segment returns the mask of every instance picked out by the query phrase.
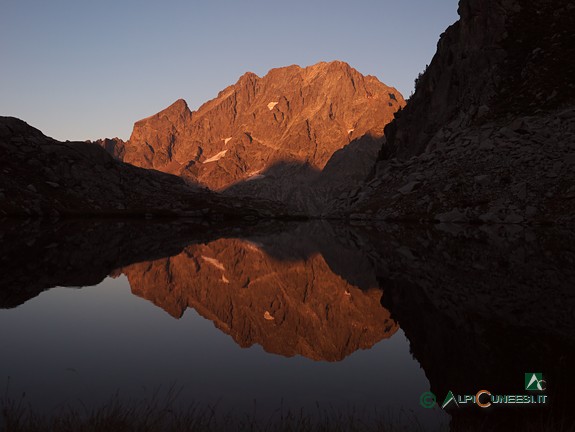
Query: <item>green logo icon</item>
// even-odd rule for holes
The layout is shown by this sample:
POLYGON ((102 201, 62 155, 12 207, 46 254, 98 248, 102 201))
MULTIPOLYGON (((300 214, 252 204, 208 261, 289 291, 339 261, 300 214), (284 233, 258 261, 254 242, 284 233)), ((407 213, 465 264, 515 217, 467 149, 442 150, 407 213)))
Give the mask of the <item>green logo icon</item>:
POLYGON ((525 373, 525 390, 536 391, 540 391, 545 390, 545 386, 546 382, 543 379, 543 373, 525 373))
POLYGON ((459 405, 452 391, 450 390, 447 395, 442 405, 442 409, 443 409, 452 402, 454 402, 457 407, 459 407, 459 405))
POLYGON ((420 399, 420 405, 424 408, 432 408, 435 406, 436 402, 436 396, 431 392, 425 392, 421 394, 420 399))

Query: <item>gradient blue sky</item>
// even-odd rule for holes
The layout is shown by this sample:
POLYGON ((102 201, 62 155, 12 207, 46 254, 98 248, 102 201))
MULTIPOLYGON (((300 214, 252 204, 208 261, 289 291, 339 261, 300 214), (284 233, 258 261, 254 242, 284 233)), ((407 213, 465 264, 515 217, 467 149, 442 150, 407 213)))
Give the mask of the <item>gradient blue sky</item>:
POLYGON ((127 140, 135 121, 159 111, 180 97, 186 99, 191 109, 196 109, 248 70, 263 76, 269 69, 294 64, 304 66, 335 59, 345 61, 362 73, 374 75, 387 84, 395 87, 407 98, 413 89, 414 78, 432 58, 440 34, 457 19, 457 0, 359 0, 351 1, 329 0, 285 1, 265 0, 157 1, 113 0, 0 0, 0 115, 17 116, 56 139, 83 140, 117 136, 127 140))

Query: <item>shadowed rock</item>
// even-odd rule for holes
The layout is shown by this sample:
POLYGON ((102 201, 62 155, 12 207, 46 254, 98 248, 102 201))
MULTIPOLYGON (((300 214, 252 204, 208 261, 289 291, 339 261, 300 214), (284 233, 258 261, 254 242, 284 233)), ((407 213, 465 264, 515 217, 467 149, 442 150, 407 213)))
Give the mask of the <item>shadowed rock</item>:
POLYGON ((125 150, 125 142, 117 137, 115 138, 110 138, 100 139, 93 142, 101 147, 113 156, 115 159, 122 160, 124 156, 125 150))
POLYGON ((342 197, 341 207, 358 217, 391 220, 490 223, 544 223, 573 224, 575 220, 575 83, 575 65, 567 60, 575 55, 575 35, 571 30, 575 25, 574 5, 568 2, 557 4, 543 0, 518 1, 514 0, 461 0, 459 5, 460 19, 442 35, 432 62, 416 83, 416 90, 407 105, 385 129, 386 141, 381 150, 378 164, 361 192, 342 197))
POLYGON ((0 216, 12 216, 29 217, 33 216, 116 215, 141 215, 188 216, 208 218, 237 217, 256 217, 266 214, 281 214, 279 207, 246 199, 232 201, 195 186, 185 183, 181 178, 153 170, 142 169, 113 159, 107 152, 95 143, 77 142, 59 142, 43 135, 40 131, 18 119, 9 117, 0 117, 0 147, 3 155, 0 162, 0 216))

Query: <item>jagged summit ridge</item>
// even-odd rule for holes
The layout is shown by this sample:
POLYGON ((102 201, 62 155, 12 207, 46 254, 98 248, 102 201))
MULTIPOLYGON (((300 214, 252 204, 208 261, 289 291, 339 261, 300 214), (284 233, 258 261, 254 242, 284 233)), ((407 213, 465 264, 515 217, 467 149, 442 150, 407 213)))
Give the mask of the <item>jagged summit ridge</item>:
MULTIPOLYGON (((223 190, 237 184, 263 180, 265 171, 279 163, 294 164, 321 171, 336 152, 366 135, 378 141, 383 137, 383 127, 393 118, 393 114, 406 104, 397 90, 382 83, 374 76, 364 76, 345 62, 320 62, 307 68, 294 65, 272 69, 263 78, 250 71, 241 76, 236 83, 220 91, 217 97, 205 103, 193 113, 182 98, 156 114, 136 122, 131 137, 125 145, 124 161, 140 167, 150 168, 174 174, 214 190, 223 190)), ((250 188, 241 193, 255 194, 251 183, 250 188)), ((361 156, 361 177, 366 165, 361 156)), ((355 162, 350 158, 349 166, 353 167, 355 162)))

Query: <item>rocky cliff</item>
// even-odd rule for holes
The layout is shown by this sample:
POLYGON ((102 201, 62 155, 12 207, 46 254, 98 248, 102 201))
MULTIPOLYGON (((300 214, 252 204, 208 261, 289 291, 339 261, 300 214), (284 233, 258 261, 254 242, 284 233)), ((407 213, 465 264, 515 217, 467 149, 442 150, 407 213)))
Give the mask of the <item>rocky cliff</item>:
POLYGON ((399 91, 383 84, 372 76, 364 76, 345 63, 336 61, 303 68, 295 65, 271 70, 262 78, 247 72, 236 83, 220 92, 217 97, 191 112, 184 100, 179 100, 159 113, 135 123, 131 137, 124 147, 123 161, 145 168, 151 168, 181 176, 191 183, 198 184, 235 196, 255 196, 282 201, 303 212, 324 205, 326 193, 336 194, 353 188, 369 173, 382 142, 383 128, 405 103, 399 91), (319 204, 310 196, 321 197, 319 204))
POLYGON ((123 159, 125 152, 125 142, 119 138, 110 138, 100 139, 92 142, 101 147, 109 153, 116 159, 121 160, 123 159))
POLYGON ((460 19, 443 34, 438 44, 437 52, 428 68, 417 80, 416 90, 408 104, 385 129, 387 141, 382 148, 377 166, 363 191, 346 196, 353 201, 352 209, 360 218, 434 220, 445 222, 485 222, 492 223, 547 222, 572 223, 575 212, 575 65, 566 59, 573 58, 575 43, 575 5, 569 2, 556 3, 543 0, 520 2, 512 0, 461 0, 459 6, 460 19))
POLYGON ((201 189, 192 187, 176 176, 136 167, 116 160, 95 143, 77 142, 59 142, 43 135, 40 131, 15 118, 0 116, 0 147, 3 156, 0 160, 0 216, 49 216, 58 217, 64 215, 154 215, 193 216, 206 218, 215 217, 256 217, 264 214, 281 213, 280 209, 261 202, 256 203, 248 200, 230 200, 201 189))
POLYGON ((397 156, 406 158, 423 153, 427 147, 442 141, 445 137, 439 130, 469 127, 502 117, 532 115, 543 110, 552 110, 575 101, 575 65, 567 60, 575 54, 573 27, 575 23, 575 5, 569 2, 556 3, 545 0, 462 0, 459 4, 460 19, 445 31, 438 44, 437 51, 428 68, 416 81, 416 91, 406 108, 387 129, 388 138, 382 157, 397 156))

